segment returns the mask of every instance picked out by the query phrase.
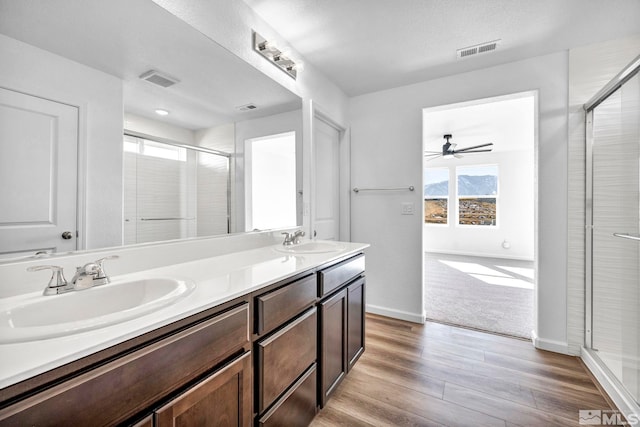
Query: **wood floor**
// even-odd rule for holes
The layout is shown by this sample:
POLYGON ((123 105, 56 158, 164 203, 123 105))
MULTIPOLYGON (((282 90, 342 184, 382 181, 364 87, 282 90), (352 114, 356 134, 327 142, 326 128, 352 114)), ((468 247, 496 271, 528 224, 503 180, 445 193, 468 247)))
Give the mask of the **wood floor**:
POLYGON ((325 407, 314 420, 311 426, 500 426, 504 427, 527 426, 578 426, 578 409, 611 409, 610 405, 594 383, 581 361, 577 358, 534 349, 530 342, 434 323, 420 325, 367 314, 366 351, 325 407))

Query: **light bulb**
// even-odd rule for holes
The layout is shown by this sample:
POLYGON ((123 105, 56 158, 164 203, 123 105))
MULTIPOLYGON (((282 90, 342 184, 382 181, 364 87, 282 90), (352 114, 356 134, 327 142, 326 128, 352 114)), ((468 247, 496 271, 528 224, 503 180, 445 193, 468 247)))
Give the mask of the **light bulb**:
POLYGON ((169 113, 169 111, 162 109, 157 109, 156 108, 155 113, 161 116, 167 116, 169 113))

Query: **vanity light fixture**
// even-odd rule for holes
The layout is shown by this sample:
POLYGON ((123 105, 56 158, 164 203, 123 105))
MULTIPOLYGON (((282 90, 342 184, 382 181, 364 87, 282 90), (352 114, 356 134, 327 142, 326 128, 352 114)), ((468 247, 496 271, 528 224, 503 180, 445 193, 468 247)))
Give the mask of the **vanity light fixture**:
POLYGON ((272 41, 268 40, 253 30, 252 34, 253 40, 253 49, 258 53, 282 70, 290 76, 295 79, 297 78, 297 73, 303 69, 303 64, 290 58, 289 49, 280 48, 272 41))
POLYGON ((155 113, 161 116, 165 116, 169 115, 169 111, 162 109, 157 109, 156 108, 155 113))

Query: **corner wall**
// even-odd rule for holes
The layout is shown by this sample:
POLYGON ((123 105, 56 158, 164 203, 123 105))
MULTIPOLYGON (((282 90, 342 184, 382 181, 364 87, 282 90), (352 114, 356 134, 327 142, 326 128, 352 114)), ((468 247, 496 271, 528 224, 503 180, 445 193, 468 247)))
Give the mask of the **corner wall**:
MULTIPOLYGON (((536 159, 538 167, 535 183, 538 195, 536 252, 538 261, 536 333, 540 347, 566 351, 567 341, 566 293, 567 241, 567 132, 568 52, 547 55, 352 98, 350 105, 352 160, 351 181, 354 186, 366 187, 413 186, 422 188, 422 108, 534 90, 538 90, 538 113, 536 159)), ((400 215, 401 202, 413 202, 415 206, 422 206, 422 193, 414 192, 351 194, 352 240, 372 243, 367 253, 368 310, 415 321, 423 320, 423 274, 422 215, 400 215)))

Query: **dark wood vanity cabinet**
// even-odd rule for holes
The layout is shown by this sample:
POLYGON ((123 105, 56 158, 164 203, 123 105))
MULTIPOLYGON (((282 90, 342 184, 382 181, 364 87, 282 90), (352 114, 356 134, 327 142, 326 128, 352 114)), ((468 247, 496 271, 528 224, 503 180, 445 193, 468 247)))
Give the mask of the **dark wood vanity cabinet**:
POLYGON ((223 377, 227 380, 224 384, 225 408, 211 407, 212 415, 238 408, 238 425, 249 426, 251 422, 251 361, 249 326, 249 304, 245 302, 237 306, 127 351, 120 355, 91 367, 84 368, 69 378, 63 378, 21 400, 0 410, 0 426, 103 426, 127 423, 139 414, 152 413, 155 405, 159 405, 178 392, 182 394, 171 411, 165 406, 164 414, 179 413, 185 405, 191 405, 199 411, 203 406, 197 403, 203 391, 210 394, 203 399, 221 395, 223 389, 214 390, 223 377), (226 378, 233 371, 235 378, 226 378), (234 384, 238 389, 232 394, 234 384))
POLYGON ((319 342, 319 358, 320 372, 318 400, 320 407, 324 407, 331 395, 360 356, 364 351, 364 301, 365 295, 364 256, 360 255, 339 263, 319 272, 318 292, 322 299, 319 304, 320 325, 319 342))
POLYGON ((360 254, 295 276, 70 363, 0 391, 0 426, 98 426, 127 425, 135 427, 194 426, 307 426, 364 351, 364 300, 365 296, 364 255, 360 254))

